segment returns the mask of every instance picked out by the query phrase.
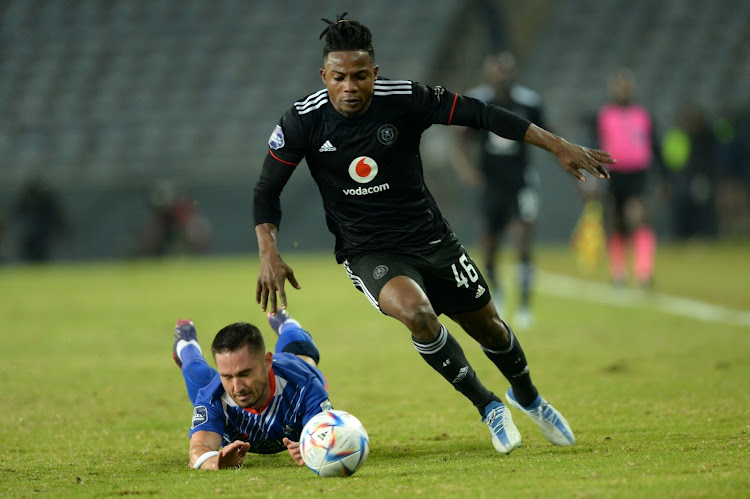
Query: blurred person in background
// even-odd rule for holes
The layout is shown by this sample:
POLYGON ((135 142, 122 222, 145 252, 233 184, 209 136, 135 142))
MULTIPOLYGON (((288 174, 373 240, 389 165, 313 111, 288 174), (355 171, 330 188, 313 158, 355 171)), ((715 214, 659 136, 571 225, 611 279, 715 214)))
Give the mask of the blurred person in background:
POLYGON ((4 213, 0 212, 0 264, 5 263, 9 259, 8 250, 8 235, 6 218, 4 213))
POLYGON ((18 256, 22 262, 47 262, 51 260, 54 243, 67 232, 68 228, 63 211, 62 205, 56 194, 41 177, 32 177, 21 189, 12 208, 18 241, 18 256))
POLYGON ((170 253, 193 252, 201 253, 207 251, 210 247, 213 237, 211 225, 207 218, 201 214, 197 206, 197 202, 190 197, 186 191, 170 180, 158 180, 154 184, 149 195, 150 214, 143 232, 139 241, 139 254, 153 256, 163 256, 170 253))
POLYGON ((704 111, 693 105, 683 107, 679 114, 678 124, 667 131, 661 143, 661 157, 665 167, 668 190, 667 194, 671 205, 673 234, 679 240, 716 237, 717 231, 716 202, 717 155, 718 143, 709 119, 704 111))
MULTIPOLYGON (((453 151, 453 164, 462 180, 471 187, 481 189, 480 211, 483 221, 481 240, 481 257, 485 273, 493 292, 493 299, 498 312, 503 315, 503 287, 498 265, 500 240, 507 228, 515 248, 518 262, 519 306, 515 321, 519 328, 526 328, 531 325, 532 317, 530 305, 533 276, 532 247, 534 226, 539 212, 538 175, 529 164, 529 146, 523 142, 506 139, 489 131, 466 127, 457 129, 453 151)), ((466 95, 486 103, 501 106, 545 129, 541 99, 538 94, 516 82, 517 70, 515 57, 508 51, 489 55, 484 59, 483 70, 485 83, 467 91, 466 95)))
POLYGON ((750 236, 750 106, 743 110, 727 113, 716 121, 715 127, 718 143, 718 164, 717 207, 719 218, 720 235, 732 238, 746 238, 750 236))
POLYGON ((602 204, 602 193, 606 186, 592 177, 587 182, 580 186, 579 193, 582 203, 582 210, 571 235, 571 245, 574 252, 578 270, 585 276, 592 276, 599 268, 605 257, 606 245, 606 232, 604 224, 604 210, 602 204))
POLYGON ((597 115, 596 128, 599 148, 607 150, 618 162, 610 167, 611 177, 607 187, 611 218, 608 230, 608 248, 611 276, 615 285, 624 285, 628 279, 628 251, 633 250, 633 272, 639 285, 648 289, 652 284, 657 241, 656 235, 649 223, 646 199, 649 171, 654 165, 659 166, 658 146, 655 137, 655 129, 651 113, 642 105, 634 102, 635 78, 630 69, 622 68, 615 72, 609 82, 611 100, 600 108, 597 115))

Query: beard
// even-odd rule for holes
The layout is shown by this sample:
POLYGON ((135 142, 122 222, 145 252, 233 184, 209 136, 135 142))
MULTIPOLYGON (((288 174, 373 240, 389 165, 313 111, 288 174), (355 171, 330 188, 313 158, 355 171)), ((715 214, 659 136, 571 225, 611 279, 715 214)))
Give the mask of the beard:
POLYGON ((257 393, 253 390, 244 393, 232 394, 232 398, 239 407, 246 409, 253 408, 260 403, 266 388, 268 385, 268 380, 267 377, 262 386, 259 387, 257 393), (241 396, 247 397, 243 399, 238 398, 241 396))

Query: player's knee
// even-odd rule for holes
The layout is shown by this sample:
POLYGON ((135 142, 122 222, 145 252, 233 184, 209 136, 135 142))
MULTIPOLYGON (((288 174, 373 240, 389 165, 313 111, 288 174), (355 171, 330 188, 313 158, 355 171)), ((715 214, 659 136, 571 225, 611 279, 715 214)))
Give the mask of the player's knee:
POLYGON ((400 320, 408 327, 411 332, 413 337, 420 341, 429 341, 435 339, 439 333, 440 327, 437 317, 432 307, 429 303, 421 303, 405 310, 404 314, 400 320))
POLYGON ((482 346, 490 350, 497 351, 501 351, 507 349, 510 345, 510 332, 504 321, 503 322, 497 315, 483 327, 476 331, 471 332, 470 335, 476 339, 482 346))

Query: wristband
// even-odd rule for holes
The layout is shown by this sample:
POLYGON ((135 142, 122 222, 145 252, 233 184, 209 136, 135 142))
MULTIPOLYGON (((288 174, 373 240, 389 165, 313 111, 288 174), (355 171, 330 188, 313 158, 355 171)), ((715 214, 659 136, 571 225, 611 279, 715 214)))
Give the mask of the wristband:
POLYGON ((212 457, 219 455, 219 451, 208 451, 200 456, 196 461, 193 466, 193 469, 200 469, 203 463, 212 457))

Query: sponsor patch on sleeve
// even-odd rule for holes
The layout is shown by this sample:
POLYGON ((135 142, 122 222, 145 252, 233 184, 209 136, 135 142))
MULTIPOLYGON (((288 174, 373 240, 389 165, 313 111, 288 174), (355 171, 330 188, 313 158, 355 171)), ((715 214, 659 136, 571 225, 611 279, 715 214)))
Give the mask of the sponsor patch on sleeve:
POLYGON ((195 428, 203 424, 208 421, 208 415, 207 410, 205 406, 195 406, 192 419, 192 424, 191 429, 195 428))
POLYGON ((284 146, 285 142, 283 131, 280 125, 277 125, 271 135, 268 142, 269 146, 272 150, 278 150, 284 146))

